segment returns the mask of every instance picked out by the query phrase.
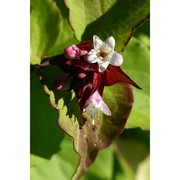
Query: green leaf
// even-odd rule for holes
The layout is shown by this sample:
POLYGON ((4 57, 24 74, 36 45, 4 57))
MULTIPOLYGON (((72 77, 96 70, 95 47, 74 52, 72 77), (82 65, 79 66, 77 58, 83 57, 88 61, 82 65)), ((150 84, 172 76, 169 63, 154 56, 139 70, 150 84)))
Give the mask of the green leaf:
POLYGON ((113 159, 114 161, 113 153, 111 148, 108 148, 104 150, 99 152, 98 154, 98 158, 95 161, 93 165, 89 168, 87 173, 82 177, 82 180, 99 179, 112 179, 113 171, 113 159))
POLYGON ((148 156, 139 164, 136 175, 136 180, 142 180, 147 179, 145 180, 150 180, 150 156, 148 156))
POLYGON ((150 140, 150 136, 149 131, 144 131, 139 128, 135 128, 137 129, 131 129, 125 130, 113 145, 113 149, 115 154, 114 177, 114 179, 133 180, 140 180, 141 177, 144 180, 149 179, 148 173, 146 173, 150 170, 148 164, 144 169, 142 166, 144 162, 145 165, 144 161, 149 155, 150 140))
POLYGON ((42 163, 35 167, 32 167, 31 170, 30 174, 31 176, 31 180, 57 180, 61 179, 63 180, 70 179, 72 174, 74 170, 74 166, 76 165, 77 161, 75 153, 73 150, 72 143, 72 141, 70 137, 65 136, 60 146, 60 150, 52 155, 52 157, 48 160, 47 160, 43 163, 42 163))
POLYGON ((83 40, 91 39, 94 34, 98 35, 101 38, 105 40, 108 37, 112 35, 116 40, 116 51, 122 51, 125 46, 128 42, 134 30, 148 18, 149 12, 149 0, 121 0, 113 1, 115 0, 104 1, 100 0, 96 1, 84 0, 80 1, 70 0, 65 0, 66 4, 70 11, 69 19, 71 25, 74 30, 76 37, 80 42, 81 38, 83 40))
MULTIPOLYGON (((137 129, 131 129, 125 130, 113 145, 114 152, 116 157, 115 160, 119 163, 116 163, 116 168, 114 169, 114 173, 115 179, 132 180, 136 179, 141 180, 136 178, 143 173, 140 167, 140 173, 139 171, 139 167, 140 165, 149 154, 150 138, 149 140, 150 136, 149 131, 144 131, 139 128, 135 128, 137 129)), ((144 176, 145 177, 141 179, 144 179, 149 178, 144 176)), ((146 169, 148 172, 148 167, 146 169)))
MULTIPOLYGON (((76 38, 80 41, 82 40, 82 36, 87 26, 88 25, 93 22, 95 21, 105 13, 107 12, 110 7, 114 4, 116 0, 105 0, 107 1, 99 0, 83 0, 79 1, 71 0, 65 0, 66 5, 69 9, 69 18, 70 24, 75 33, 76 38)), ((85 40, 92 39, 92 37, 90 36, 85 40)), ((95 32, 95 27, 96 29, 95 25, 93 29, 95 32)))
POLYGON ((30 157, 30 166, 33 167, 38 166, 48 161, 48 160, 39 156, 38 156, 31 154, 30 157))
POLYGON ((118 150, 122 157, 126 160, 130 167, 133 172, 135 173, 139 164, 149 153, 149 147, 147 146, 138 139, 131 137, 126 137, 118 139, 117 143, 118 147, 118 150), (132 148, 133 146, 133 150, 132 148))
POLYGON ((61 4, 61 9, 60 8, 53 0, 31 0, 30 3, 31 8, 30 13, 31 11, 30 18, 30 31, 31 53, 31 64, 39 64, 42 56, 53 55, 62 52, 64 48, 65 47, 76 42, 74 38, 74 35, 67 21, 67 17, 63 17, 64 13, 66 7, 61 4), (62 16, 61 10, 62 8, 63 10, 63 14, 62 16))
POLYGON ((45 52, 45 55, 54 43, 55 42, 58 35, 60 26, 61 18, 55 3, 51 0, 31 0, 30 3, 30 13, 31 11, 30 18, 30 25, 31 23, 30 30, 31 50, 31 55, 34 60, 33 64, 36 63, 40 63, 36 58, 36 57, 40 58, 45 52))
POLYGON ((48 159, 55 153, 59 150, 59 145, 64 137, 64 133, 60 131, 57 125, 58 113, 51 108, 46 94, 44 92, 42 87, 43 87, 39 80, 35 69, 34 71, 31 75, 30 94, 31 94, 30 99, 30 115, 31 119, 30 124, 30 150, 31 154, 42 157, 43 158, 48 159))
POLYGON ((131 39, 128 45, 127 45, 123 54, 123 57, 124 61, 121 67, 142 89, 143 90, 140 90, 133 88, 134 98, 134 102, 131 114, 126 125, 126 128, 130 128, 139 127, 145 130, 149 130, 150 126, 150 74, 150 55, 149 48, 140 41, 134 38, 131 38, 131 39))
POLYGON ((95 119, 95 125, 92 124, 92 121, 88 114, 84 114, 85 118, 81 123, 80 116, 80 109, 77 100, 73 91, 66 92, 55 90, 54 91, 53 86, 54 80, 63 74, 59 67, 51 65, 47 66, 41 67, 42 82, 45 84, 44 88, 46 92, 50 97, 51 105, 59 111, 59 118, 58 122, 60 128, 73 138, 74 148, 79 156, 79 164, 73 178, 76 179, 80 178, 87 170, 89 166, 93 163, 96 158, 98 151, 103 149, 109 146, 114 140, 123 130, 132 107, 133 99, 132 91, 130 85, 122 83, 117 84, 111 87, 105 88, 104 95, 104 99, 108 104, 112 112, 112 117, 102 116, 99 118, 95 119))

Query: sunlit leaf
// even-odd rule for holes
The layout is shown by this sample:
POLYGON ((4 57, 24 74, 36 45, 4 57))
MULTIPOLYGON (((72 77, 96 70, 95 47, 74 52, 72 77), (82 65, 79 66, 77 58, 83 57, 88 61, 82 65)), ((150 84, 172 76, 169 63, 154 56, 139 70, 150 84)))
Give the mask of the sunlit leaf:
POLYGON ((138 40, 134 38, 131 38, 131 39, 128 45, 127 45, 123 54, 124 62, 122 65, 122 69, 143 89, 139 90, 135 88, 133 88, 134 98, 134 104, 130 116, 126 125, 126 128, 129 128, 140 127, 145 130, 148 130, 150 127, 150 55, 149 48, 138 40))
MULTIPOLYGON (((66 5, 69 9, 70 12, 69 17, 70 24, 75 33, 76 37, 80 42, 82 37, 82 36, 87 26, 88 25, 93 22, 97 20, 99 18, 105 13, 107 12, 110 7, 114 4, 116 0, 105 0, 107 1, 99 0, 83 0, 79 1, 73 0, 65 0, 66 5)), ((97 23, 96 26, 92 26, 91 33, 91 34, 87 37, 91 39, 92 37, 92 33, 95 32, 95 31, 97 27, 97 23)))
POLYGON ((76 36, 79 41, 82 40, 92 39, 92 36, 95 34, 99 36, 103 39, 105 39, 110 36, 113 35, 116 40, 116 49, 121 52, 129 40, 134 30, 148 18, 149 12, 149 0, 116 0, 118 1, 112 0, 104 1, 100 0, 96 1, 84 0, 80 1, 70 0, 65 0, 66 4, 70 11, 70 15, 69 20, 71 25, 74 30, 76 36))
POLYGON ((108 148, 104 150, 99 152, 98 155, 98 159, 97 157, 93 165, 89 168, 87 173, 82 177, 82 180, 99 179, 112 179, 113 173, 113 163, 114 159, 113 155, 112 150, 111 148, 108 148))
POLYGON ((30 157, 30 166, 33 167, 38 166, 48 161, 48 160, 39 156, 38 156, 31 154, 30 157))
POLYGON ((39 64, 42 56, 53 55, 62 52, 64 48, 65 47, 71 44, 76 42, 71 28, 70 27, 67 21, 67 17, 64 17, 61 12, 62 8, 63 13, 66 7, 61 4, 61 10, 57 5, 55 1, 51 0, 31 0, 30 3, 31 7, 30 12, 31 12, 30 17, 30 30, 31 52, 31 63, 34 64, 39 64))

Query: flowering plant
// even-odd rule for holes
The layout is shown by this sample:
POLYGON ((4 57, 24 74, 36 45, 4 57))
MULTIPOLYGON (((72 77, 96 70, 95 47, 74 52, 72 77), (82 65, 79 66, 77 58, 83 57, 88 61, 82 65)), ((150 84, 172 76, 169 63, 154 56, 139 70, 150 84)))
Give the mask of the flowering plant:
MULTIPOLYGON (((66 0, 64 4, 59 1, 44 0, 31 0, 31 65, 32 69, 31 82, 31 137, 31 152, 35 161, 32 167, 32 179, 44 178, 55 179, 68 179, 72 176, 73 179, 80 179, 87 171, 90 166, 95 160, 99 151, 105 149, 113 143, 126 128, 140 127, 146 131, 149 127, 146 115, 147 97, 148 89, 141 79, 149 77, 141 76, 141 72, 147 71, 148 59, 146 55, 140 55, 144 52, 149 52, 148 48, 140 45, 135 38, 131 38, 134 30, 148 18, 149 10, 149 5, 147 0, 140 2, 136 0, 131 2, 129 5, 121 0, 116 2, 110 0, 103 3, 99 0, 94 3, 85 0, 76 2, 73 0, 66 0), (70 142, 64 137, 64 133, 57 129, 59 128, 73 139, 73 146, 77 160, 75 168, 67 168, 69 173, 63 176, 63 172, 59 170, 53 173, 56 167, 63 169, 67 162, 71 164, 74 158, 72 155, 72 148, 69 148, 65 142, 70 142), (57 112, 51 109, 46 101, 48 99, 43 91, 48 95, 50 104, 57 112), (58 119, 58 127, 53 119, 58 119), (140 87, 138 85, 142 86, 143 91, 139 91, 140 87), (143 66, 140 57, 144 60, 143 66), (59 142, 62 148, 59 151, 59 142), (128 8, 130 15, 126 14, 128 8), (102 14, 98 14, 100 8, 102 14), (65 157, 70 159, 63 161, 65 157), (94 9, 93 14, 89 11, 94 9), (145 111, 139 110, 143 107, 145 111), (85 18, 87 22, 83 22, 85 18), (135 87, 132 91, 132 86, 135 87), (134 79, 138 84, 133 81, 134 79), (40 175, 41 172, 45 173, 40 175)), ((100 179, 112 179, 112 175, 104 176, 102 173, 100 179)), ((119 158, 119 147, 114 150, 119 158)))

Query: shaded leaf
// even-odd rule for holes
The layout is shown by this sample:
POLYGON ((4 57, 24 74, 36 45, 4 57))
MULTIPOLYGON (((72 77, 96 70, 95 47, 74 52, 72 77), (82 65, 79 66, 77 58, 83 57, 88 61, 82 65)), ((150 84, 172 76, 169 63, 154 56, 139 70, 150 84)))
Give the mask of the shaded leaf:
POLYGON ((47 96, 44 92, 42 87, 43 87, 36 73, 36 70, 33 71, 35 72, 31 74, 31 78, 30 91, 31 95, 30 98, 30 115, 31 119, 30 124, 30 152, 35 155, 43 158, 48 159, 55 153, 59 150, 59 145, 64 137, 64 133, 60 131, 57 125, 57 122, 58 114, 50 107, 49 102, 47 96))
MULTIPOLYGON (((135 128, 137 129, 131 129, 125 130, 113 145, 114 152, 116 156, 115 160, 119 163, 116 165, 115 174, 115 179, 127 179, 132 180, 136 179, 137 173, 139 170, 139 164, 144 161, 144 160, 149 154, 150 140, 150 136, 149 131, 144 131, 139 128, 135 128)), ((145 177, 144 175, 144 179, 146 179, 145 177)))
POLYGON ((135 173, 139 164, 149 153, 149 147, 143 143, 138 139, 131 137, 125 137, 121 138, 116 141, 118 146, 118 150, 123 158, 124 158, 129 165, 133 172, 135 173))

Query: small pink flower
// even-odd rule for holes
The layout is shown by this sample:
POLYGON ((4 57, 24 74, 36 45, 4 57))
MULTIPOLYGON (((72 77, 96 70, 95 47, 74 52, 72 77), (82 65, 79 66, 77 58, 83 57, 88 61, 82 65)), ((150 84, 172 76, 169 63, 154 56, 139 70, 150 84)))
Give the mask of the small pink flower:
POLYGON ((107 105, 104 102, 101 96, 98 91, 95 91, 93 95, 91 95, 89 99, 86 102, 84 106, 84 108, 83 112, 89 112, 92 119, 92 124, 94 124, 94 119, 95 117, 100 115, 100 109, 105 115, 110 116, 111 116, 111 112, 107 105))

